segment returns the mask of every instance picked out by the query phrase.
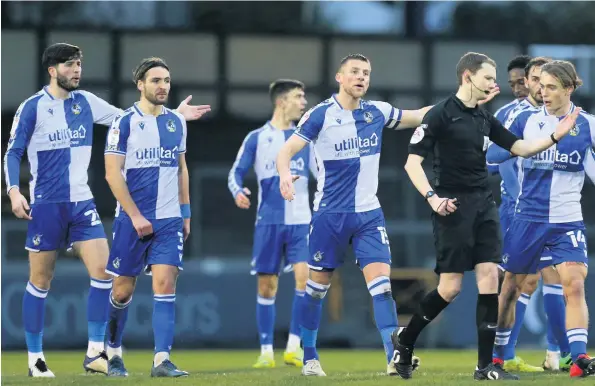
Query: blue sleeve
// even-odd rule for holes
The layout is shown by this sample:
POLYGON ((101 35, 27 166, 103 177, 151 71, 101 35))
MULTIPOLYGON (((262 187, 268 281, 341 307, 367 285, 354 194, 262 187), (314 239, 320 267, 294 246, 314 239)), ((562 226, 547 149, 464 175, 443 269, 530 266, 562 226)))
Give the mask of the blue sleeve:
POLYGON ((126 155, 127 151, 127 144, 130 133, 130 122, 131 114, 127 114, 122 116, 117 116, 114 120, 107 134, 105 149, 104 153, 109 154, 126 155))
POLYGON ((487 168, 488 172, 490 175, 494 175, 499 174, 499 167, 497 164, 493 164, 487 163, 487 168))
POLYGON ((259 131, 254 131, 246 136, 239 150, 235 161, 228 175, 228 188, 234 198, 243 188, 243 178, 248 171, 253 165, 255 160, 258 136, 259 131))
POLYGON ((499 169, 502 180, 503 180, 509 195, 515 199, 519 196, 520 188, 520 184, 518 180, 518 176, 515 167, 515 163, 517 162, 517 158, 515 157, 499 165, 499 169))
POLYGON ((307 142, 311 142, 317 138, 324 124, 325 117, 326 111, 332 104, 326 104, 328 105, 317 106, 307 112, 304 115, 299 122, 295 131, 294 134, 301 138, 307 142))
POLYGON ((20 175, 20 163, 25 150, 28 146, 36 126, 37 108, 39 98, 25 101, 17 111, 14 118, 9 141, 4 161, 5 176, 7 187, 7 193, 13 187, 19 187, 20 175))
POLYGON ((492 166, 497 165, 511 158, 512 154, 508 151, 502 148, 495 144, 492 144, 488 149, 486 155, 486 159, 488 166, 492 166))

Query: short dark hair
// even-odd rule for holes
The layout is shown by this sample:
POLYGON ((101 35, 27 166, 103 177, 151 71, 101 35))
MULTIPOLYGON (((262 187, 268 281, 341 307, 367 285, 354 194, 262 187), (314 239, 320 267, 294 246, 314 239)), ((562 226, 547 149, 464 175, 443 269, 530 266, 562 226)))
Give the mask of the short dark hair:
POLYGON ((526 64, 525 69, 525 78, 529 79, 529 75, 532 68, 536 66, 542 66, 547 63, 551 62, 550 58, 539 56, 541 57, 535 57, 533 58, 526 64))
POLYGON ((138 66, 133 70, 133 81, 136 85, 140 80, 144 81, 146 73, 151 69, 156 67, 160 67, 164 68, 169 71, 169 67, 163 59, 156 57, 149 57, 151 58, 146 58, 142 60, 138 66))
POLYGON ((579 78, 574 65, 571 62, 562 60, 554 60, 547 63, 542 66, 542 72, 545 72, 554 77, 561 83, 564 88, 573 87, 575 90, 582 85, 583 81, 579 78))
POLYGON ((42 65, 44 69, 55 66, 61 63, 64 63, 70 60, 81 59, 82 57, 82 50, 77 46, 72 45, 67 43, 55 43, 46 48, 43 53, 42 58, 42 65))
POLYGON ((339 67, 339 69, 342 68, 345 63, 346 63, 350 60, 357 60, 366 62, 370 64, 370 60, 365 56, 362 54, 356 53, 354 54, 350 54, 341 59, 339 67))
POLYGON ((271 83, 269 87, 269 96, 273 105, 277 99, 282 96, 294 89, 298 89, 305 90, 305 86, 303 82, 297 80, 291 79, 278 79, 271 83))
POLYGON ((456 66, 456 70, 458 81, 459 87, 463 83, 462 79, 463 73, 467 70, 474 74, 479 70, 484 63, 486 63, 496 67, 496 62, 490 58, 486 55, 479 53, 472 52, 468 52, 462 56, 456 66))
POLYGON ((520 55, 515 57, 514 57, 509 63, 507 67, 507 72, 509 72, 514 69, 520 69, 524 70, 526 66, 530 61, 531 57, 527 55, 520 55))

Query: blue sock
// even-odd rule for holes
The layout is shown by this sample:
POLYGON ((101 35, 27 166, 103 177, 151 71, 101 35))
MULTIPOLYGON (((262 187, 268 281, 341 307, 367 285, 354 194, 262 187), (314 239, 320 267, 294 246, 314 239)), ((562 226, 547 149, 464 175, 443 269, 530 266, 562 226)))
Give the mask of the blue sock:
POLYGON ((505 354, 505 348, 509 341, 512 329, 508 328, 497 328, 496 335, 494 344, 494 358, 501 359, 499 360, 504 360, 505 354))
POLYGON ((296 289, 293 301, 292 308, 292 314, 289 333, 295 335, 300 336, 299 316, 300 314, 300 304, 304 297, 305 291, 296 289))
POLYGON ((319 284, 309 279, 307 282, 306 293, 301 303, 301 321, 300 323, 301 335, 304 348, 304 355, 303 359, 304 363, 312 359, 320 359, 316 350, 317 333, 322 315, 322 304, 330 285, 325 285, 319 284))
POLYGON ((132 299, 131 297, 126 303, 120 303, 113 299, 112 293, 111 292, 109 298, 110 304, 108 330, 108 346, 112 348, 118 348, 122 346, 122 339, 128 315, 128 307, 132 299))
POLYGON ((42 340, 44 323, 45 309, 45 300, 49 291, 35 287, 31 282, 28 282, 26 288, 23 298, 22 309, 22 319, 24 324, 26 343, 28 352, 33 353, 42 353, 42 340))
POLYGON ((573 329, 568 329, 567 334, 573 363, 577 360, 580 355, 586 355, 586 347, 588 339, 588 333, 587 329, 583 328, 577 328, 573 329))
POLYGON ((566 355, 571 351, 566 333, 566 329, 565 325, 566 321, 566 309, 563 294, 563 290, 561 285, 543 285, 544 303, 544 307, 547 318, 547 328, 548 350, 552 351, 556 351, 560 350, 563 355, 566 355))
POLYGON ((175 317, 175 294, 155 294, 154 297, 152 324, 154 335, 155 353, 164 352, 170 353, 172 346, 174 337, 175 317))
POLYGON ((266 346, 272 346, 274 338, 274 327, 276 314, 275 311, 275 297, 271 298, 266 298, 259 296, 257 298, 257 307, 256 311, 258 332, 259 332, 259 338, 261 347, 266 346))
POLYGON ((91 278, 91 282, 88 295, 87 306, 88 334, 88 338, 89 342, 99 342, 102 346, 105 341, 106 329, 109 316, 109 297, 112 285, 112 279, 105 280, 95 279, 91 278))
POLYGON ((387 363, 390 362, 394 353, 394 348, 391 339, 392 332, 398 327, 398 320, 396 306, 395 302, 392 296, 390 279, 386 276, 381 276, 367 283, 368 289, 372 297, 373 301, 374 316, 376 324, 381 336, 387 358, 387 363))
POLYGON ((530 299, 530 295, 522 293, 516 303, 515 318, 515 323, 511 331, 510 337, 508 343, 505 345, 503 353, 503 360, 509 360, 514 359, 515 355, 516 355, 515 350, 516 344, 523 324, 525 312, 530 299))

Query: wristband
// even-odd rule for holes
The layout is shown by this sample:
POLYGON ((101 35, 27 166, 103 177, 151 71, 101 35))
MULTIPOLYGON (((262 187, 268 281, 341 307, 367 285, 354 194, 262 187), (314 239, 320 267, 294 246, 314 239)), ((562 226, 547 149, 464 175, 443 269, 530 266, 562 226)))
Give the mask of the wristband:
POLYGON ((190 204, 181 204, 180 207, 182 216, 184 219, 188 219, 191 218, 191 213, 190 204))
POLYGON ((550 136, 550 137, 554 144, 556 144, 560 141, 558 140, 556 140, 554 136, 554 134, 553 132, 550 136))

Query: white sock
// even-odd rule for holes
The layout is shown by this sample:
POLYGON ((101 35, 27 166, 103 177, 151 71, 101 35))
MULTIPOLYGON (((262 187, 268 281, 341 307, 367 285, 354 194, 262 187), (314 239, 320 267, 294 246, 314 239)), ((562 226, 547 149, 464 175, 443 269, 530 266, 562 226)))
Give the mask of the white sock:
POLYGON ((89 341, 88 344, 87 356, 91 358, 98 355, 103 351, 104 351, 104 342, 97 342, 89 341))
POLYGON ((108 357, 108 359, 110 359, 115 356, 119 356, 121 359, 123 356, 122 346, 114 348, 108 345, 106 352, 108 357))
POLYGON ((28 365, 30 368, 34 366, 38 359, 41 359, 45 361, 45 359, 43 353, 43 352, 36 353, 28 352, 28 365))
POLYGON ((286 351, 289 352, 295 352, 300 346, 301 340, 300 336, 293 334, 289 334, 286 351))
POLYGON ((261 354, 271 353, 272 355, 273 351, 273 345, 271 344, 267 344, 269 345, 261 345, 261 354))
POLYGON ((169 359, 169 353, 165 352, 159 352, 155 354, 154 359, 154 367, 155 367, 159 366, 162 362, 168 359, 169 359))

